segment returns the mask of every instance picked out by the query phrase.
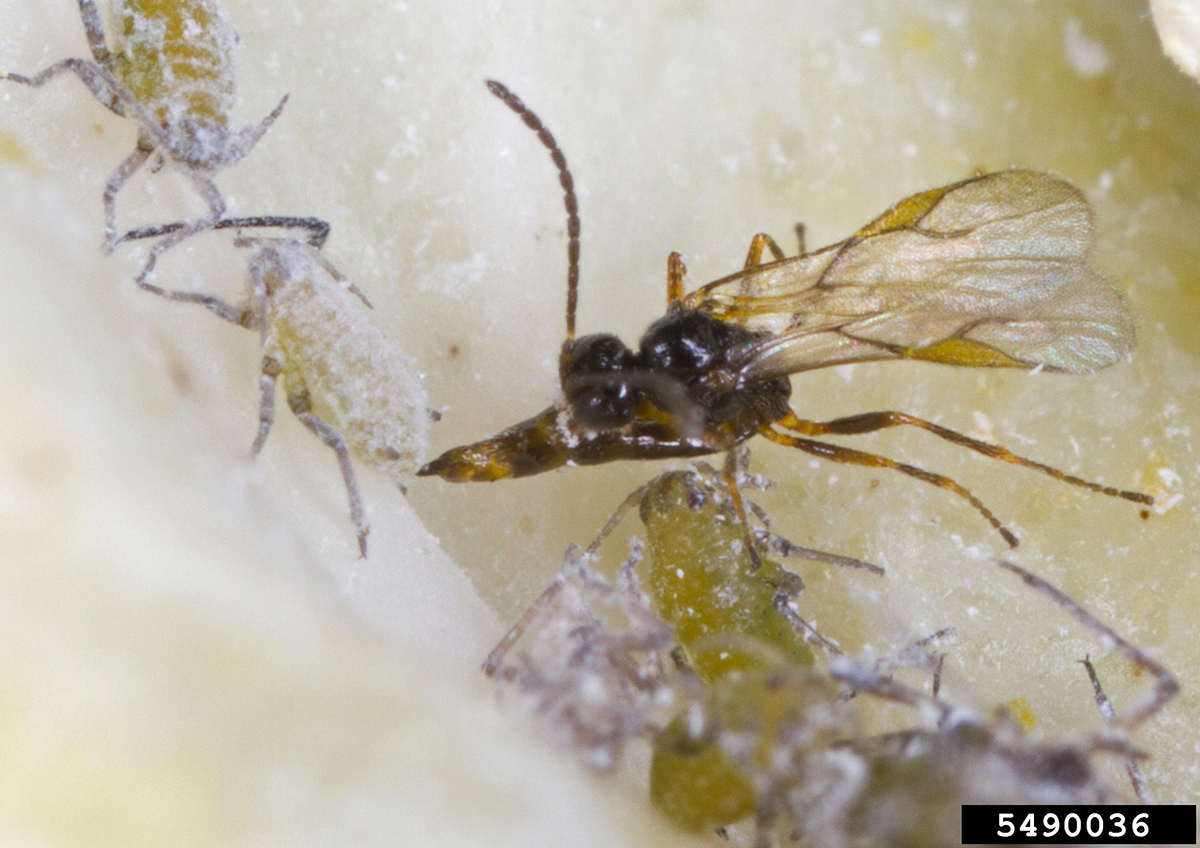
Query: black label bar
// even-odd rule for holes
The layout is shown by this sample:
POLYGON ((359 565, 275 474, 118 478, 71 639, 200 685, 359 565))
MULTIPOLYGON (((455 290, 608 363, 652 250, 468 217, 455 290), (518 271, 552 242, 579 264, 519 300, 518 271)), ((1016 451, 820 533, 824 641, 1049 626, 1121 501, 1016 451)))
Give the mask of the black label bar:
POLYGON ((963 805, 962 810, 962 841, 964 845, 1026 844, 1065 845, 1078 844, 1195 845, 1197 841, 1196 805, 1114 805, 1110 806, 1088 805, 963 805))

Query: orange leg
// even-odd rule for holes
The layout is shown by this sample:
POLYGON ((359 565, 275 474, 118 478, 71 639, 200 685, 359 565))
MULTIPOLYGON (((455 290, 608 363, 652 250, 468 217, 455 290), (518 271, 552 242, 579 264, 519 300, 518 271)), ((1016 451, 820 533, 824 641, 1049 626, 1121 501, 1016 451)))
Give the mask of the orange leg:
POLYGON ((1016 548, 1019 540, 1012 532, 1002 526, 998 518, 972 493, 951 478, 881 456, 835 445, 792 436, 778 432, 769 426, 762 426, 758 432, 775 443, 800 449, 815 456, 837 462, 877 468, 889 468, 944 489, 951 491, 968 501, 1002 536, 1010 547, 1016 548))
POLYGON ((668 262, 667 287, 667 312, 674 312, 680 309, 684 291, 684 281, 686 274, 686 268, 680 253, 674 251, 669 255, 668 262))
POLYGON ((772 237, 764 233, 758 233, 753 237, 745 263, 744 268, 751 268, 763 264, 762 256, 764 247, 769 249, 775 262, 785 259, 785 254, 772 237))
POLYGON ((1067 474, 1056 468, 1014 454, 1005 447, 981 441, 925 420, 895 410, 868 413, 822 422, 802 420, 791 413, 777 423, 785 428, 807 436, 863 434, 901 425, 915 426, 932 433, 940 438, 998 460, 1039 471, 1057 480, 1095 492, 1144 504, 1154 504, 1154 499, 1149 495, 1106 486, 1067 474))

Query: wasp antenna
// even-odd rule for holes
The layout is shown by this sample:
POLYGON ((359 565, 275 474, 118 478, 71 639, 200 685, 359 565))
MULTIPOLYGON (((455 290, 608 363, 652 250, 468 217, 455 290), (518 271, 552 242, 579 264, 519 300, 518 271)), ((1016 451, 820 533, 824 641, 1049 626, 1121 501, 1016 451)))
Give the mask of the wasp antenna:
POLYGON ((559 172, 559 179, 564 191, 564 203, 568 217, 568 287, 566 321, 566 335, 568 343, 573 342, 575 335, 575 317, 578 294, 580 235, 581 228, 573 179, 564 155, 551 132, 536 114, 525 105, 521 99, 500 82, 486 79, 486 84, 491 93, 501 100, 511 109, 518 114, 529 128, 535 131, 542 144, 550 151, 551 157, 559 172))

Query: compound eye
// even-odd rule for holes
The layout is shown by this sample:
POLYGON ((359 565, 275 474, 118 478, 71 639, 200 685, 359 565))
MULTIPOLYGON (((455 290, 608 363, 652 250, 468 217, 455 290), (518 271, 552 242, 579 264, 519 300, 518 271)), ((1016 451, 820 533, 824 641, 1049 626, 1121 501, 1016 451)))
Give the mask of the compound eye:
POLYGON ((639 398, 638 393, 625 382, 616 382, 609 384, 592 385, 579 388, 571 398, 573 414, 576 422, 587 429, 596 430, 609 430, 621 428, 632 421, 639 398))

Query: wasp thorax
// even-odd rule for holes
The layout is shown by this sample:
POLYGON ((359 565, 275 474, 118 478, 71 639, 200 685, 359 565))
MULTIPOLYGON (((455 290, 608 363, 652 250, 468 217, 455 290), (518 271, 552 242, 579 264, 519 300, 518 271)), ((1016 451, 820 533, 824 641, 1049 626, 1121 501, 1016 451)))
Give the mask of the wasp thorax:
POLYGON ((685 378, 696 376, 723 362, 727 348, 733 339, 730 327, 702 312, 684 311, 671 314, 654 323, 646 332, 641 341, 641 356, 643 365, 650 369, 685 378))
POLYGON ((619 338, 609 334, 593 334, 576 340, 571 350, 570 358, 562 375, 563 389, 577 423, 588 429, 603 430, 619 428, 631 422, 640 396, 629 380, 630 370, 634 365, 634 355, 619 338))

